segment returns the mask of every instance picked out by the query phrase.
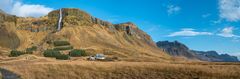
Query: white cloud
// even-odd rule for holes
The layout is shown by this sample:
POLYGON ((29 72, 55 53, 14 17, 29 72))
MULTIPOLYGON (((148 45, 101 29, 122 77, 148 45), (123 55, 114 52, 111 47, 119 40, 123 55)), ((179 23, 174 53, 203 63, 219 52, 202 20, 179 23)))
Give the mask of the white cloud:
POLYGON ((51 10, 52 12, 53 8, 45 7, 44 5, 32 4, 25 4, 21 2, 19 1, 21 0, 4 0, 2 4, 1 2, 0 4, 1 4, 0 8, 4 10, 5 12, 15 15, 23 17, 38 17, 48 14, 51 10), (3 7, 2 5, 3 4, 3 7))
POLYGON ((239 21, 240 19, 240 0, 219 0, 219 6, 220 14, 220 18, 225 19, 228 21, 239 21))
POLYGON ((172 5, 168 5, 167 7, 168 11, 167 9, 168 15, 170 15, 178 12, 182 9, 178 6, 172 5))
POLYGON ((199 32, 195 31, 195 29, 190 28, 186 28, 184 29, 183 29, 180 31, 172 33, 169 35, 167 35, 171 37, 178 36, 192 36, 205 35, 214 35, 212 33, 208 32, 199 32))
POLYGON ((226 28, 222 29, 220 34, 218 34, 219 36, 226 37, 240 37, 240 36, 233 34, 234 27, 224 27, 226 28))

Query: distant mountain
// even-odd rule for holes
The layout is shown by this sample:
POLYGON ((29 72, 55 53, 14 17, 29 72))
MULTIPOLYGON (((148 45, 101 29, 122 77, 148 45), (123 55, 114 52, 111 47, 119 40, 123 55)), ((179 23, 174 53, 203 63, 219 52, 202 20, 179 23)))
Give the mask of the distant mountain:
POLYGON ((161 48, 170 55, 173 56, 181 56, 189 58, 195 58, 194 53, 192 53, 186 45, 179 43, 181 42, 176 41, 172 42, 166 41, 160 41, 156 43, 159 48, 161 48))
POLYGON ((159 48, 161 48, 170 55, 173 56, 183 56, 190 59, 194 59, 192 58, 198 59, 204 61, 220 62, 235 62, 239 61, 236 56, 231 56, 227 54, 219 54, 215 51, 201 51, 191 50, 185 45, 177 41, 172 42, 166 41, 160 41, 156 43, 159 48))
POLYGON ((228 62, 238 62, 239 61, 237 57, 235 56, 231 56, 227 54, 219 54, 215 51, 193 51, 195 50, 191 51, 194 52, 196 54, 197 58, 201 60, 208 61, 221 62, 221 61, 228 62))

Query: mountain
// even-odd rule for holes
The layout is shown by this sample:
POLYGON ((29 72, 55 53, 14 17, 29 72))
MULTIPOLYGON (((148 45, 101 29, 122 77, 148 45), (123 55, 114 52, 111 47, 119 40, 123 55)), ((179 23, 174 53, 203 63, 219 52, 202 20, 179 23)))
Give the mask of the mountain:
POLYGON ((193 52, 195 52, 197 56, 200 60, 208 61, 221 62, 221 61, 228 62, 238 62, 239 61, 237 57, 235 56, 231 56, 227 54, 219 54, 215 51, 194 51, 193 49, 193 52))
POLYGON ((164 51, 168 53, 169 55, 174 56, 181 56, 192 59, 193 58, 198 59, 204 61, 220 62, 236 62, 240 61, 236 58, 238 57, 227 55, 229 54, 219 54, 215 51, 201 51, 191 50, 185 45, 177 41, 172 42, 166 41, 160 41, 156 43, 158 47, 164 49, 164 51))
POLYGON ((180 43, 181 42, 176 41, 172 42, 166 41, 160 41, 156 43, 159 48, 161 48, 170 55, 173 56, 181 56, 189 58, 195 58, 194 53, 193 54, 190 50, 189 52, 189 48, 185 45, 180 43))
POLYGON ((156 45, 153 41, 150 36, 140 29, 134 23, 130 22, 123 23, 117 24, 113 24, 109 22, 101 20, 98 18, 94 17, 87 13, 79 9, 73 8, 64 8, 59 10, 55 10, 51 12, 47 15, 39 18, 23 17, 18 17, 10 15, 6 15, 1 13, 0 18, 1 23, 0 36, 0 47, 3 47, 11 49, 24 50, 29 47, 36 46, 38 47, 38 52, 42 52, 47 49, 53 49, 54 45, 50 43, 57 41, 67 41, 76 49, 83 49, 91 53, 103 53, 107 55, 116 56, 125 59, 138 59, 143 60, 154 61, 158 60, 162 58, 170 58, 170 56, 166 54, 160 49, 156 45), (60 23, 60 30, 56 30, 59 28, 60 23), (60 21, 60 16, 62 18, 60 21))

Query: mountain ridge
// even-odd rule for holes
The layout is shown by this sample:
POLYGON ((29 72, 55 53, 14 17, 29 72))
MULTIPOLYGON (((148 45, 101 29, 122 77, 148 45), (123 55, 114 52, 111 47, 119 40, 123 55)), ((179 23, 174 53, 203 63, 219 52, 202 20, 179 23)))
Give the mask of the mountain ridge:
POLYGON ((220 62, 237 62, 239 61, 236 56, 231 56, 227 54, 219 54, 215 51, 198 51, 189 49, 187 46, 177 41, 172 42, 166 41, 160 41, 156 43, 159 48, 161 48, 170 55, 173 56, 181 56, 191 59, 198 59, 204 61, 220 62))
POLYGON ((186 57, 190 59, 194 59, 195 58, 193 53, 188 50, 190 50, 186 45, 179 43, 181 42, 176 41, 172 42, 166 41, 160 41, 156 43, 159 48, 161 48, 170 55, 173 56, 181 56, 186 57))

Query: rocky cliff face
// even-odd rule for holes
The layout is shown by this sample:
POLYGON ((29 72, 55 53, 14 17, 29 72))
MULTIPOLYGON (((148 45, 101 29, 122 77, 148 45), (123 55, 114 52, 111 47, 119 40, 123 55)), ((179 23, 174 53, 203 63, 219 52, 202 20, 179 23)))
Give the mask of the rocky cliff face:
MULTIPOLYGON (((108 32, 113 33, 111 34, 119 35, 119 33, 123 33, 122 37, 123 35, 126 41, 127 39, 128 41, 129 42, 135 42, 132 40, 139 40, 139 42, 143 42, 151 46, 156 47, 155 43, 152 41, 151 37, 141 30, 134 24, 130 22, 118 24, 113 24, 109 22, 101 20, 92 16, 85 12, 78 9, 74 9, 64 8, 63 10, 62 8, 63 16, 63 28, 66 27, 71 27, 88 26, 92 26, 96 25, 102 28, 106 28, 108 32)), ((55 21, 51 23, 57 24, 56 23, 59 15, 59 10, 55 10, 57 11, 53 11, 48 14, 48 18, 52 21, 55 21)), ((139 43, 138 45, 142 46, 144 46, 139 43)))
MULTIPOLYGON (((68 26, 68 27, 75 26, 91 26, 96 25, 109 29, 109 31, 114 33, 115 32, 123 32, 130 36, 132 36, 145 42, 149 44, 149 45, 156 46, 154 42, 152 41, 151 37, 141 30, 134 24, 130 22, 123 23, 119 24, 113 24, 109 22, 101 20, 92 16, 85 12, 78 9, 74 9, 64 8, 63 10, 62 8, 63 14, 63 27, 68 26)), ((59 14, 59 10, 55 10, 57 11, 53 11, 48 14, 49 19, 53 21, 55 21, 51 23, 57 24, 56 23, 58 19, 59 14)))
POLYGON ((172 42, 166 41, 160 41, 156 43, 158 47, 162 48, 166 52, 170 55, 175 56, 181 56, 189 58, 195 58, 194 53, 190 52, 188 47, 183 44, 179 43, 181 42, 176 41, 172 42))
POLYGON ((172 42, 166 41, 160 41, 156 43, 158 47, 164 49, 164 51, 168 53, 169 55, 176 56, 183 56, 187 58, 193 58, 198 59, 204 61, 222 62, 238 62, 238 61, 237 57, 228 55, 229 54, 219 54, 215 51, 199 51, 191 50, 185 45, 177 41, 172 42))

